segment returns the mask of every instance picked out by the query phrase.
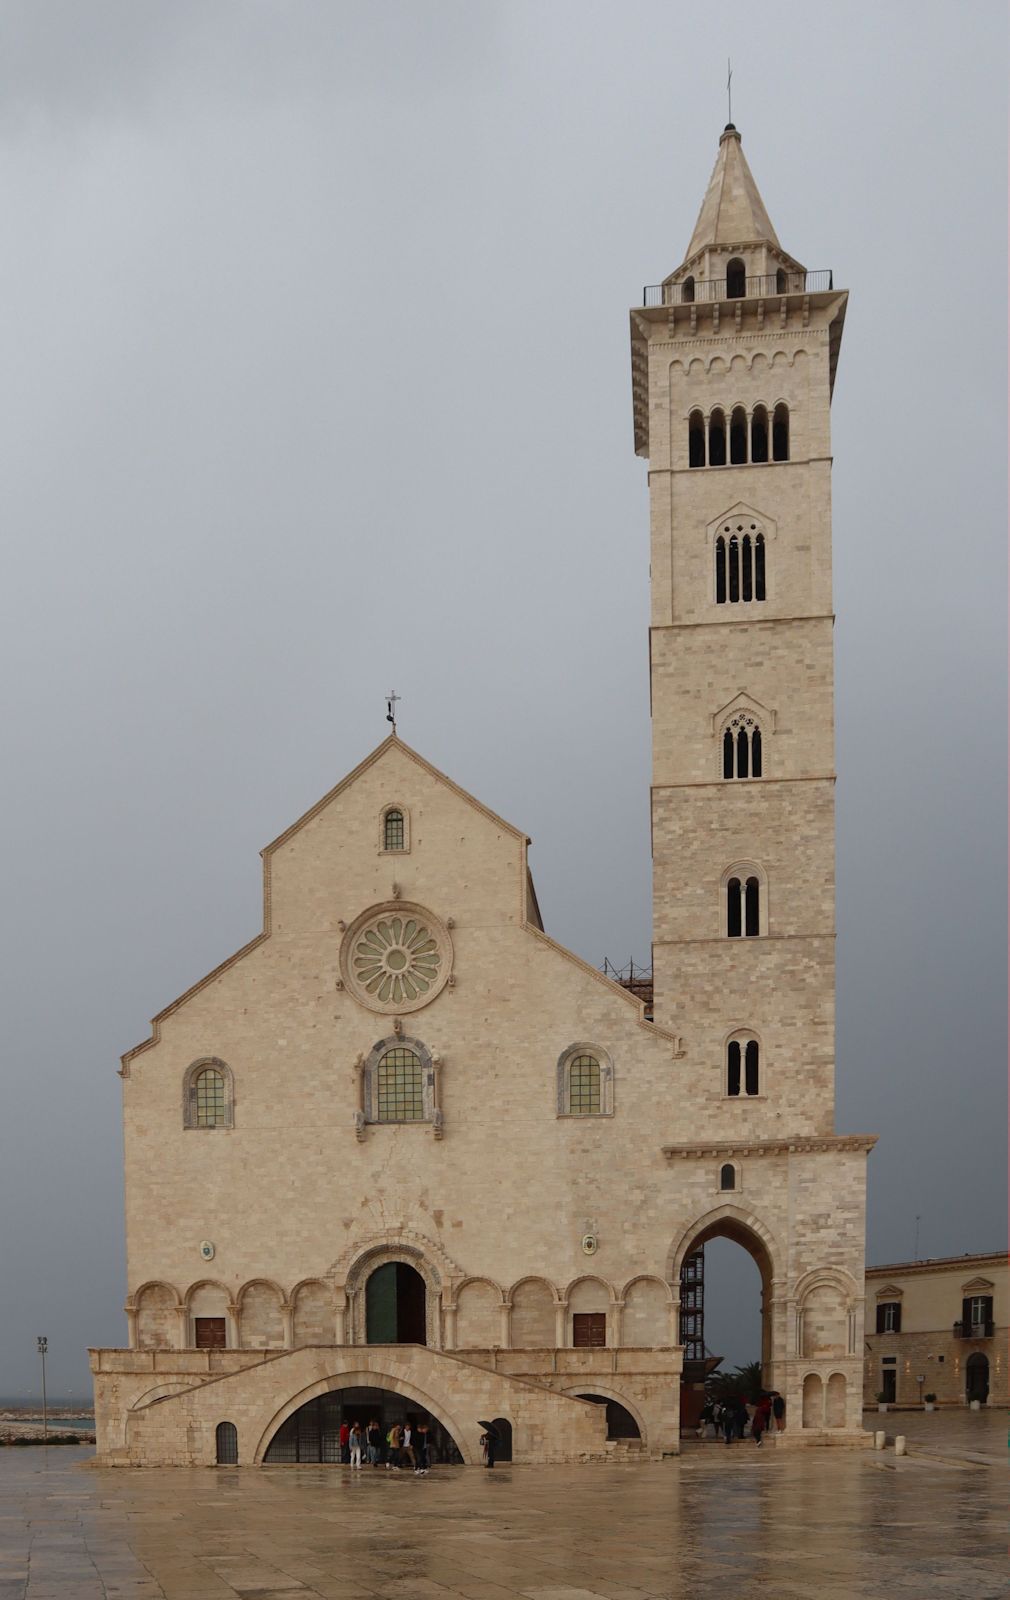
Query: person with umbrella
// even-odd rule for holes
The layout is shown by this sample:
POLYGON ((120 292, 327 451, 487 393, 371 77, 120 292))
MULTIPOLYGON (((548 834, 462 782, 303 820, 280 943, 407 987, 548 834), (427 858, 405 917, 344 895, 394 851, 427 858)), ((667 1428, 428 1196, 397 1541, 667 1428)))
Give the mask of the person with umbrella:
POLYGON ((494 1468, 495 1460, 495 1451, 498 1441, 498 1433, 492 1423, 479 1420, 478 1425, 484 1430, 480 1440, 485 1467, 494 1468))

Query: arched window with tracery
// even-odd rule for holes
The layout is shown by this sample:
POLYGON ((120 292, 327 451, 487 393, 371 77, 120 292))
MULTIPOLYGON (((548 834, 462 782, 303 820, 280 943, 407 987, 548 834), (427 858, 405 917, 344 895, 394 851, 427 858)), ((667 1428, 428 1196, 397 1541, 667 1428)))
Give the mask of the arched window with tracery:
POLYGON ((772 448, 773 460, 779 462, 790 460, 789 414, 788 407, 783 403, 779 403, 775 408, 773 415, 772 430, 772 448))
POLYGON ((695 410, 689 416, 689 467, 704 467, 706 463, 705 430, 705 421, 703 413, 699 410, 695 410))
POLYGON ((758 937, 761 932, 761 885, 757 874, 750 873, 745 875, 731 875, 726 882, 726 932, 728 937, 758 937))
POLYGON ((233 1082, 231 1072, 224 1062, 216 1058, 206 1058, 191 1065, 185 1074, 183 1092, 184 1127, 192 1129, 220 1129, 233 1127, 233 1082))
POLYGON ((756 1097, 760 1091, 759 1057, 760 1051, 758 1039, 746 1034, 733 1035, 727 1045, 726 1078, 726 1094, 731 1097, 756 1097))
POLYGON ((738 521, 722 525, 715 542, 715 598, 717 604, 763 602, 766 598, 766 540, 760 526, 754 521, 738 521))
POLYGON ((722 747, 723 779, 745 779, 762 777, 763 759, 761 728, 757 720, 750 712, 742 710, 734 714, 724 728, 722 747))
POLYGON ((409 849, 409 833, 407 812, 402 805, 388 806, 382 813, 381 824, 381 841, 383 850, 392 853, 403 853, 409 849))

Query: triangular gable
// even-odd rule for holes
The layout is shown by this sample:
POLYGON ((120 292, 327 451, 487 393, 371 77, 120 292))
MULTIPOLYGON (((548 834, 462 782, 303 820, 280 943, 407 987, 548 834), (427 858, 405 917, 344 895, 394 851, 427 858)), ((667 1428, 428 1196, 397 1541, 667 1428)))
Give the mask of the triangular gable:
MULTIPOLYGON (((525 865, 526 846, 530 843, 528 836, 485 806, 401 740, 392 732, 356 767, 332 789, 260 852, 264 862, 264 924, 261 932, 192 985, 153 1018, 151 1036, 121 1056, 120 1076, 129 1076, 131 1062, 134 1057, 154 1046, 160 1039, 162 1021, 178 1009, 190 998, 265 941, 270 934, 269 891, 270 858, 275 851, 322 811, 363 773, 394 748, 498 827, 511 835, 521 846, 525 865)), ((527 868, 523 880, 532 892, 532 881, 527 868)), ((540 920, 537 907, 536 922, 540 920)))
POLYGON ((986 1278, 978 1276, 961 1285, 962 1295, 983 1294, 994 1291, 994 1283, 986 1278))
POLYGON ((876 1300, 894 1301, 903 1298, 903 1289, 893 1283, 881 1288, 876 1291, 876 1300))
POLYGON ((722 725, 739 710, 743 709, 752 713, 769 732, 775 732, 776 714, 774 709, 765 706, 745 690, 741 688, 732 699, 712 714, 712 731, 717 732, 722 725))
POLYGON ((727 523, 743 524, 741 531, 749 531, 749 523, 753 521, 768 538, 774 537, 777 532, 777 522, 775 518, 744 502, 737 502, 709 522, 706 530, 710 539, 714 539, 727 523))
POLYGON ((325 809, 329 804, 393 747, 414 762, 425 772, 479 812, 496 826, 500 827, 525 844, 530 842, 528 836, 487 807, 405 743, 395 733, 391 734, 333 788, 260 852, 266 858, 325 809))

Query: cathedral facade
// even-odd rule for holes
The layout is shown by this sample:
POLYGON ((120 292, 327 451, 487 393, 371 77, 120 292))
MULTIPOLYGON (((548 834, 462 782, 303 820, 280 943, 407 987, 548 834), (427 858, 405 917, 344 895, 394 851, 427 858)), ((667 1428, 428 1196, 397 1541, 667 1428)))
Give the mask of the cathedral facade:
POLYGON ((524 835, 392 736, 264 852, 264 930, 155 1018, 151 1037, 123 1058, 129 1348, 92 1350, 99 1460, 109 1464, 251 1464, 338 1459, 340 1420, 428 1418, 442 1458, 475 1463, 488 1421, 517 1462, 676 1454, 692 1271, 706 1240, 728 1236, 753 1254, 762 1275, 762 1378, 787 1399, 786 1446, 861 1442, 866 1157, 874 1139, 834 1132, 834 792, 830 403, 847 296, 780 248, 736 133, 728 126, 685 261, 630 314, 636 450, 648 459, 651 509, 654 932, 652 997, 611 980, 551 940, 540 922, 524 835))

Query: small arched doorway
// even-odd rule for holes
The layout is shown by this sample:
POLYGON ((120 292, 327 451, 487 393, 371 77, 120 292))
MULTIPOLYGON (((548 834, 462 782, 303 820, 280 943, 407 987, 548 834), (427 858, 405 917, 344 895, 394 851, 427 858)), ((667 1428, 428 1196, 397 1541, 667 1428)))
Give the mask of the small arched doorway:
POLYGON ((405 1343, 426 1344, 426 1288, 424 1279, 416 1269, 404 1262, 386 1262, 371 1273, 365 1285, 366 1339, 367 1344, 398 1344, 405 1343))
POLYGON ((495 1451, 497 1461, 501 1463, 511 1462, 513 1458, 513 1434, 512 1425, 509 1419, 502 1417, 492 1418, 492 1426, 497 1436, 495 1451))
POLYGON ((607 1432, 607 1440, 632 1439, 641 1440, 641 1431, 637 1422, 628 1410, 619 1402, 608 1397, 593 1393, 579 1393, 577 1398, 597 1405, 606 1406, 607 1432))
POLYGON ((983 1352, 975 1352, 968 1357, 966 1365, 966 1402, 978 1401, 982 1404, 987 1403, 989 1392, 989 1360, 983 1352))

